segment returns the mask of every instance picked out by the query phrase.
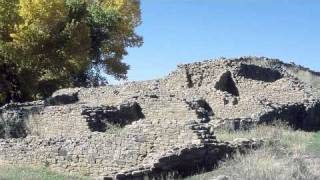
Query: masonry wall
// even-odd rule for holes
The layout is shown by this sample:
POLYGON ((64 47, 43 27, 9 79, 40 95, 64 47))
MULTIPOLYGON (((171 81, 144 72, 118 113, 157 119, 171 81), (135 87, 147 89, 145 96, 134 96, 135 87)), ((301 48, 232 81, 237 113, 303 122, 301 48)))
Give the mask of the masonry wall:
POLYGON ((51 99, 39 107, 37 111, 29 112, 24 121, 28 137, 17 139, 0 139, 0 160, 12 163, 20 163, 44 165, 58 171, 83 174, 94 176, 112 176, 121 174, 127 177, 144 172, 149 175, 158 171, 181 171, 183 162, 190 157, 192 162, 200 162, 196 165, 208 166, 213 164, 197 160, 205 158, 213 162, 219 159, 218 155, 230 153, 233 149, 227 144, 221 145, 214 136, 213 129, 219 127, 230 124, 234 127, 255 123, 267 122, 281 117, 289 121, 320 127, 320 121, 318 117, 320 98, 307 81, 300 80, 287 71, 283 64, 263 59, 244 58, 243 59, 208 61, 183 65, 163 79, 139 82, 132 82, 121 85, 92 88, 67 89, 56 92, 51 99), (141 109, 142 114, 139 119, 129 120, 120 125, 107 118, 107 113, 96 114, 95 110, 118 110, 122 105, 136 103, 141 109), (103 123, 107 123, 108 128, 98 131, 91 128, 88 120, 88 116, 102 119, 103 123), (301 118, 285 111, 287 107, 294 108, 297 104, 304 108, 306 115, 301 118), (203 153, 208 155, 214 148, 218 151, 211 157, 205 157, 203 153), (70 96, 68 103, 60 98, 70 96), (92 109, 91 113, 82 113, 87 109, 92 109), (185 155, 179 157, 180 152, 185 155), (269 71, 271 75, 265 76, 269 71))
POLYGON ((142 164, 152 166, 161 154, 168 151, 173 148, 189 144, 200 144, 199 137, 186 124, 197 119, 196 115, 185 103, 174 100, 164 99, 146 99, 140 101, 142 108, 149 111, 143 111, 145 118, 135 122, 122 128, 114 129, 104 133, 90 132, 87 124, 83 118, 81 118, 79 110, 75 105, 46 107, 44 111, 35 117, 27 126, 32 130, 30 135, 37 135, 45 139, 41 139, 30 136, 23 140, 15 140, 3 141, 0 149, 1 155, 1 159, 11 161, 14 163, 33 163, 46 165, 55 170, 62 171, 82 173, 93 176, 104 175, 112 175, 112 173, 135 168, 142 164), (16 145, 15 149, 10 148, 12 145, 16 145))
POLYGON ((89 132, 88 126, 85 118, 81 114, 81 107, 77 105, 65 105, 63 106, 48 106, 43 108, 40 112, 32 113, 29 116, 26 124, 30 135, 34 136, 47 137, 64 136, 68 136, 72 137, 75 135, 84 134, 89 132))

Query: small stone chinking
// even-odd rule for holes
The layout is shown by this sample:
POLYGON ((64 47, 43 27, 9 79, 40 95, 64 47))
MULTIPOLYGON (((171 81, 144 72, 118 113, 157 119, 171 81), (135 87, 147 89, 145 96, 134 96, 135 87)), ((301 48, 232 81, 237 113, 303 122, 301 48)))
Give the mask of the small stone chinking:
POLYGON ((320 130, 320 74, 297 65, 284 63, 278 60, 261 57, 242 57, 233 59, 219 59, 183 65, 179 65, 177 70, 162 79, 127 83, 120 85, 111 85, 94 88, 61 89, 46 100, 19 104, 11 103, 0 108, 0 161, 13 164, 29 164, 44 166, 59 172, 79 174, 106 179, 149 179, 176 175, 184 177, 194 173, 200 169, 208 170, 214 167, 218 161, 228 157, 236 151, 244 151, 251 148, 258 148, 263 142, 257 139, 238 139, 233 142, 223 142, 215 137, 214 132, 217 128, 246 129, 258 123, 269 122, 276 119, 280 119, 286 121, 297 128, 308 130, 320 130))

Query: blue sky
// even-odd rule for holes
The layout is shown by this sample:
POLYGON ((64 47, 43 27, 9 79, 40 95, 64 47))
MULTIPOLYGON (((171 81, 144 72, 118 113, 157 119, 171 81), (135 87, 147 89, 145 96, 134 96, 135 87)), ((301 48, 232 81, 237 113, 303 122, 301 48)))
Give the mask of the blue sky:
POLYGON ((175 69, 178 64, 186 63, 219 57, 236 57, 248 55, 272 57, 273 58, 278 58, 286 62, 294 62, 318 71, 320 70, 320 63, 319 59, 320 55, 320 1, 304 0, 141 0, 142 6, 142 15, 143 23, 136 31, 144 37, 144 45, 140 48, 135 48, 129 49, 129 55, 123 60, 132 66, 128 76, 129 80, 143 80, 159 78, 164 76, 175 69))

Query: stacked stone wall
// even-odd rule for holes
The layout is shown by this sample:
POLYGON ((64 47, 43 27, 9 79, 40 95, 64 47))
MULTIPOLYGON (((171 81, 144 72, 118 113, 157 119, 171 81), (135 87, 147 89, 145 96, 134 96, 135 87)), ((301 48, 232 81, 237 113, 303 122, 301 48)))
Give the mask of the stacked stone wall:
MULTIPOLYGON (((3 107, 1 111, 3 125, 12 122, 13 127, 19 127, 19 121, 12 121, 4 114, 10 112, 16 113, 21 108, 26 112, 22 118, 23 129, 26 133, 19 138, 12 136, 3 136, 0 142, 0 160, 6 162, 44 165, 57 171, 83 174, 93 176, 117 177, 121 179, 140 178, 145 177, 154 178, 164 173, 177 172, 184 176, 193 173, 192 169, 211 169, 217 161, 234 151, 234 146, 227 143, 219 142, 214 135, 214 129, 224 127, 235 129, 248 128, 254 124, 270 122, 277 119, 282 119, 306 130, 320 130, 320 97, 309 81, 300 78, 288 69, 286 64, 264 58, 245 57, 231 60, 220 59, 212 61, 182 65, 175 71, 163 79, 139 82, 132 82, 119 85, 94 88, 86 88, 64 89, 58 91, 50 98, 35 106, 37 110, 31 110, 24 105, 20 107, 3 107)), ((318 81, 319 77, 313 73, 312 82, 318 81)), ((312 72, 297 67, 299 71, 312 72)))

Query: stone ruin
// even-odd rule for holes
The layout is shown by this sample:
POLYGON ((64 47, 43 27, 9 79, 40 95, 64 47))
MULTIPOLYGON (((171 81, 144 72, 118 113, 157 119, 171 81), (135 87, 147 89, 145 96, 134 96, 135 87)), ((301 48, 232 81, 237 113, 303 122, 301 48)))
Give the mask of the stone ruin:
POLYGON ((320 130, 320 73, 292 64, 286 64, 278 60, 253 57, 243 57, 235 59, 220 59, 183 65, 163 79, 128 83, 121 85, 113 85, 95 88, 85 88, 63 89, 58 91, 44 101, 16 104, 8 104, 0 108, 0 162, 12 164, 30 164, 49 167, 55 171, 80 174, 107 179, 156 179, 179 176, 184 177, 200 171, 205 171, 214 168, 217 162, 225 158, 234 152, 237 145, 232 143, 219 141, 214 134, 214 130, 218 128, 245 129, 257 124, 281 120, 290 123, 293 127, 309 131, 320 130))

